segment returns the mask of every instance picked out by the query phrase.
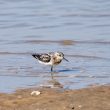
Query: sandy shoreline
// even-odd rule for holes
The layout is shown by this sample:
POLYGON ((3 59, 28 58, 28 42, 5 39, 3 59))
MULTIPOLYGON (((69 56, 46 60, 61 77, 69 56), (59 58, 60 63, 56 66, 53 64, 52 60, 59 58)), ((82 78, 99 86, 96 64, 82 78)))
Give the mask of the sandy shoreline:
POLYGON ((33 88, 29 89, 18 90, 14 93, 10 94, 0 93, 0 110, 110 110, 110 85, 106 86, 93 87, 77 90, 64 90, 64 91, 56 89, 52 89, 48 88, 42 89, 33 88), (34 90, 38 90, 42 93, 41 94, 37 96, 33 95, 32 97, 31 92, 34 90))

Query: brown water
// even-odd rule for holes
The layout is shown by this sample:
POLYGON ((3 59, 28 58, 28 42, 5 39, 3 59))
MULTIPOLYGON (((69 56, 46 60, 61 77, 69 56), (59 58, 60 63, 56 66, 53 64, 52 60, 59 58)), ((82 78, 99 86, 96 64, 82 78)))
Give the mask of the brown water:
POLYGON ((44 66, 39 64, 32 58, 31 53, 41 53, 55 51, 62 51, 65 55, 65 56, 69 61, 69 63, 64 61, 63 63, 55 68, 54 78, 63 85, 63 88, 71 89, 75 89, 82 88, 93 85, 101 85, 110 83, 110 0, 84 0, 86 1, 78 0, 77 1, 71 0, 66 1, 62 0, 58 1, 59 0, 1 0, 0 3, 0 63, 0 92, 12 92, 20 88, 36 86, 45 86, 51 85, 50 67, 44 66))

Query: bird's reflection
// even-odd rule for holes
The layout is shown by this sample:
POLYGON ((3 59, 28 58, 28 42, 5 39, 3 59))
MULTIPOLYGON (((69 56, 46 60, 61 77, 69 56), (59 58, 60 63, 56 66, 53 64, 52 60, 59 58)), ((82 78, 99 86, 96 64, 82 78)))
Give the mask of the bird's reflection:
POLYGON ((63 85, 57 80, 55 78, 54 74, 56 74, 56 72, 51 72, 51 80, 48 82, 50 83, 54 86, 53 87, 63 88, 63 85))

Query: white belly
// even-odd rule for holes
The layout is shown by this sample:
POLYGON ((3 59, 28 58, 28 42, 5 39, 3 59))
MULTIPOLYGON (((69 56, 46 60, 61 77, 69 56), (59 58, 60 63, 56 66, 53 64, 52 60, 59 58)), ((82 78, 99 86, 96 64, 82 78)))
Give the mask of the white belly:
POLYGON ((37 61, 40 63, 46 65, 52 65, 52 62, 50 61, 51 62, 47 62, 37 61))

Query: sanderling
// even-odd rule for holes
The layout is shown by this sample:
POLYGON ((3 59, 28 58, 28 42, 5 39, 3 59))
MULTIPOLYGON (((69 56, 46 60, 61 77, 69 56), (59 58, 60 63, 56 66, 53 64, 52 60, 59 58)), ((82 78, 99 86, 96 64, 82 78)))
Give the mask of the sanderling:
POLYGON ((63 59, 67 61, 69 61, 63 56, 65 55, 61 52, 50 52, 52 53, 48 53, 36 54, 32 54, 33 57, 37 59, 39 63, 46 65, 50 65, 51 67, 51 73, 53 70, 53 66, 57 65, 61 63, 63 59))

